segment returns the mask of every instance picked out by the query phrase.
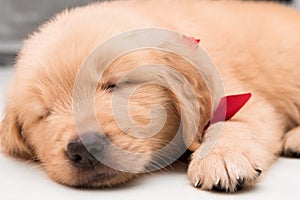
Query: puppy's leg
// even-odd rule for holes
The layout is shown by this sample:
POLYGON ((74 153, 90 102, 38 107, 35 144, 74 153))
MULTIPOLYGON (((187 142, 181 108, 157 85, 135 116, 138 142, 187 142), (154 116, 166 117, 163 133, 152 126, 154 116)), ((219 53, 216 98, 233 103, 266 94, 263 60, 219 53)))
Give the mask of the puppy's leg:
POLYGON ((284 138, 284 142, 283 153, 285 156, 294 157, 299 157, 300 159, 300 126, 297 127, 293 129, 288 132, 287 133, 284 138))
POLYGON ((216 132, 220 131, 220 125, 222 129, 215 145, 205 157, 201 157, 201 147, 193 153, 191 162, 188 171, 188 175, 190 180, 193 185, 206 190, 213 190, 232 192, 239 190, 242 185, 252 183, 259 177, 263 170, 267 168, 275 159, 281 150, 282 144, 282 137, 284 132, 282 122, 279 115, 275 112, 272 106, 265 100, 254 96, 236 116, 231 120, 222 123, 220 122, 212 125, 208 128, 203 145, 211 140, 212 135, 216 135, 216 132))

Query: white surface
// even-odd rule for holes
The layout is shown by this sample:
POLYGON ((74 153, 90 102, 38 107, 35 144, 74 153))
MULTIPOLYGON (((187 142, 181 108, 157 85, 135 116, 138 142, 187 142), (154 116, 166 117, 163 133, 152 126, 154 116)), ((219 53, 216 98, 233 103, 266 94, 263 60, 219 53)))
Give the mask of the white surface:
MULTIPOLYGON (((209 199, 213 200, 224 199, 236 199, 240 200, 246 199, 253 200, 280 199, 287 198, 290 200, 300 200, 300 160, 294 159, 281 158, 275 162, 271 169, 264 173, 261 181, 253 188, 234 194, 224 194, 202 191, 191 186, 187 178, 185 171, 186 166, 182 164, 177 164, 171 169, 164 172, 160 172, 145 176, 135 180, 121 187, 115 189, 95 190, 83 190, 66 187, 58 184, 49 179, 38 164, 25 162, 21 160, 17 160, 0 154, 0 199, 5 200, 37 200, 41 199, 46 200, 50 199, 65 200, 95 199, 100 200, 112 199, 113 200, 132 200, 136 199, 141 200, 174 199, 193 200, 191 199, 204 200, 209 199)), ((13 69, 4 68, 0 68, 0 116, 2 116, 3 110, 3 97, 7 83, 13 73, 13 69)))

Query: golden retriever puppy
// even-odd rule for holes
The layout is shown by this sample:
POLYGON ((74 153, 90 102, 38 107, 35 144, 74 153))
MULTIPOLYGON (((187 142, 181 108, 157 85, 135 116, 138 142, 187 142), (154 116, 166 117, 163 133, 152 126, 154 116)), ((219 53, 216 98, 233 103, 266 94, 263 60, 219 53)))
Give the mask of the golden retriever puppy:
MULTIPOLYGON (((176 1, 166 0, 128 0, 93 4, 63 12, 42 26, 25 41, 16 64, 16 74, 8 92, 7 104, 0 131, 2 151, 8 155, 29 159, 38 160, 52 179, 63 184, 76 187, 109 187, 123 183, 140 174, 155 170, 170 164, 187 148, 193 152, 187 174, 192 185, 205 190, 236 191, 244 185, 249 185, 255 182, 261 173, 282 153, 286 155, 300 155, 300 96, 299 92, 300 68, 300 17, 300 13, 289 8, 272 3, 260 2, 180 0, 176 1), (220 73, 226 95, 251 93, 252 97, 238 113, 229 120, 206 125, 211 119, 221 96, 215 95, 218 86, 212 78, 204 72, 200 75, 191 62, 170 51, 161 51, 157 49, 143 49, 129 52, 117 58, 106 69, 103 64, 118 48, 108 48, 100 54, 90 55, 94 49, 112 37, 126 31, 151 27, 166 29, 201 39, 200 45, 204 47, 212 59, 220 73), (155 67, 130 75, 135 66, 156 65, 170 66, 168 70, 155 67), (214 146, 204 155, 202 154, 203 146, 214 141, 214 146), (184 81, 188 82, 195 95, 189 95, 189 90, 184 81), (123 105, 124 100, 128 100, 128 105, 123 105), (163 86, 163 82, 173 89, 163 86), (144 83, 137 88, 136 83, 144 83), (100 70, 93 70, 96 65, 100 70), (126 118, 125 123, 118 123, 126 118), (175 72, 182 74, 177 76, 175 72)), ((191 50, 181 50, 192 59, 197 58, 192 49, 197 48, 197 39, 188 38, 191 44, 191 50)), ((163 45, 175 48, 174 41, 163 40, 163 45)), ((145 38, 150 41, 155 41, 157 36, 145 38)), ((128 37, 128 44, 134 42, 128 37)))

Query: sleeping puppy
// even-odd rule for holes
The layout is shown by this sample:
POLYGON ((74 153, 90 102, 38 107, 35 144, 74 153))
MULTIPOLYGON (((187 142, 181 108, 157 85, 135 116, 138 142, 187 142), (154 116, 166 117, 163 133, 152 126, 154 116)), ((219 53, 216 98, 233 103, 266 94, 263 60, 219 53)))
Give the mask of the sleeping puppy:
MULTIPOLYGON (((244 185, 249 185, 255 182, 259 176, 281 153, 285 155, 299 155, 300 151, 300 97, 298 80, 300 80, 300 57, 295 53, 300 51, 300 12, 273 3, 228 1, 177 1, 163 0, 158 2, 154 0, 137 1, 131 0, 95 4, 66 11, 58 15, 42 26, 26 40, 16 63, 16 74, 8 92, 7 104, 0 131, 2 151, 9 155, 41 162, 48 175, 57 182, 74 187, 109 187, 124 183, 141 174, 166 166, 172 153, 184 149, 188 149, 193 152, 187 173, 191 184, 205 190, 236 191, 244 185), (211 119, 220 98, 215 97, 214 81, 204 74, 199 75, 191 63, 172 52, 164 52, 151 49, 130 52, 117 58, 95 78, 92 66, 99 66, 117 49, 107 48, 99 57, 90 57, 91 52, 108 39, 123 32, 147 27, 154 27, 171 30, 201 39, 200 43, 207 51, 219 71, 226 95, 246 93, 250 92, 252 96, 245 106, 228 121, 206 125, 211 119), (151 77, 144 72, 140 72, 135 76, 128 76, 125 81, 121 78, 136 66, 150 65, 158 63, 170 67, 181 74, 194 91, 194 98, 184 95, 184 91, 177 96, 176 93, 182 86, 178 77, 179 84, 170 71, 159 71, 151 77), (123 112, 122 103, 112 103, 114 96, 122 98, 139 81, 143 81, 147 79, 152 80, 136 88, 128 100, 128 112, 123 112), (205 156, 200 156, 202 148, 221 127, 221 131, 214 146, 205 156), (77 93, 74 95, 79 73, 83 65, 91 66, 82 76, 77 93), (173 91, 154 81, 160 78, 164 80, 172 80, 169 85, 177 85, 173 91), (117 121, 128 116, 133 122, 120 126, 117 121), (174 144, 168 152, 156 153, 170 143, 174 144), (92 101, 86 95, 96 83, 92 101), (192 135, 191 126, 197 127, 197 132, 192 135), (159 123, 163 118, 165 123, 158 129, 159 123), (190 109, 193 104, 197 104, 196 109, 190 109), (156 111, 154 105, 161 105, 156 111), (86 101, 93 102, 92 107, 86 101), (175 140, 178 131, 180 136, 175 140)), ((173 47, 177 45, 165 40, 163 43, 173 47)), ((196 44, 198 40, 190 39, 191 43, 196 44)))

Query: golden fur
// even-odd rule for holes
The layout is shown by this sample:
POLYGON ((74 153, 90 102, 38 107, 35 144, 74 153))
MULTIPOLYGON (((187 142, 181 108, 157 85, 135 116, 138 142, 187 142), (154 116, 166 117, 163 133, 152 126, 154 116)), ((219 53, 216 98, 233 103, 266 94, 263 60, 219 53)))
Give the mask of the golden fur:
MULTIPOLYGON (((212 100, 203 80, 191 71, 187 71, 189 64, 170 53, 163 54, 153 51, 133 52, 115 61, 100 81, 95 103, 97 118, 106 136, 120 148, 134 152, 152 152, 166 145, 175 134, 179 125, 180 109, 176 98, 169 90, 154 84, 148 84, 137 90, 130 100, 130 113, 134 122, 140 126, 148 125, 150 118, 160 117, 158 113, 149 117, 149 110, 153 104, 163 105, 167 111, 168 118, 164 127, 159 133, 152 137, 144 139, 131 137, 122 131, 115 123, 111 110, 111 93, 103 88, 129 70, 131 66, 136 66, 146 63, 164 63, 183 73, 197 92, 197 96, 200 106, 201 119, 197 136, 190 148, 194 152, 188 171, 189 180, 194 185, 210 191, 216 185, 228 191, 235 191, 242 180, 248 185, 256 180, 261 170, 265 170, 281 152, 287 154, 300 152, 299 122, 300 118, 300 97, 299 92, 300 68, 300 15, 297 11, 272 3, 257 2, 180 0, 176 1, 162 0, 158 4, 156 0, 136 1, 132 0, 107 3, 99 3, 63 12, 44 25, 25 42, 16 65, 16 74, 9 91, 5 113, 0 132, 2 150, 7 154, 28 159, 39 159, 49 176, 58 182, 72 186, 95 187, 110 186, 125 182, 135 176, 135 173, 121 172, 111 169, 109 173, 116 173, 117 176, 105 182, 92 181, 96 172, 82 171, 72 166, 65 157, 66 147, 69 141, 77 137, 77 132, 72 115, 72 95, 75 78, 82 63, 94 48, 114 35, 132 29, 148 27, 157 27, 166 28, 201 39, 201 45, 206 49, 220 71, 227 94, 251 92, 253 97, 245 107, 231 120, 225 122, 219 141, 209 155, 202 159, 198 157, 200 143, 209 140, 209 133, 219 127, 218 123, 210 126, 207 131, 207 135, 203 136, 203 129, 212 111, 212 100)), ((142 172, 152 158, 148 156, 137 160, 133 158, 112 155, 115 162, 142 172)), ((82 122, 82 129, 89 127, 89 119, 85 118, 82 122)))

